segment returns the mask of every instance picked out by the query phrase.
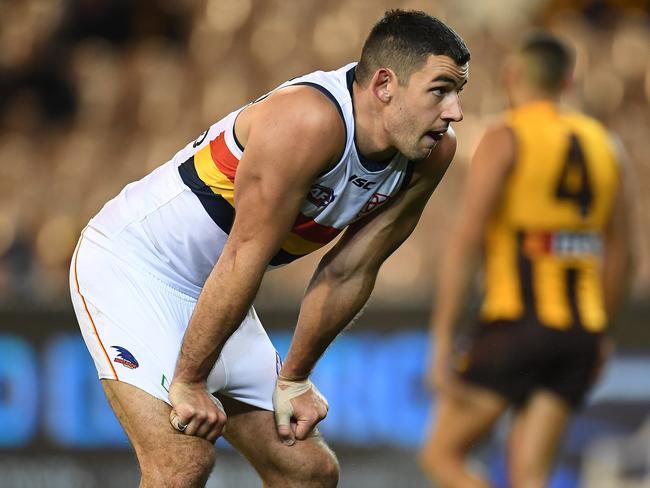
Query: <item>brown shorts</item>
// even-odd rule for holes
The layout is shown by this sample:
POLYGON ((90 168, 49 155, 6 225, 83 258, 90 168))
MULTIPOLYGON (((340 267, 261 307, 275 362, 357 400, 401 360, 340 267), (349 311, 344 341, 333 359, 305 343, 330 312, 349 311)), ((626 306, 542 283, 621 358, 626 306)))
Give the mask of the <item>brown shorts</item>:
POLYGON ((601 365, 600 343, 605 336, 588 332, 577 325, 563 332, 533 322, 517 321, 499 321, 479 324, 469 345, 457 358, 456 371, 465 381, 491 390, 506 398, 517 407, 523 406, 534 391, 543 389, 552 391, 561 397, 573 408, 580 406, 596 378, 601 365))

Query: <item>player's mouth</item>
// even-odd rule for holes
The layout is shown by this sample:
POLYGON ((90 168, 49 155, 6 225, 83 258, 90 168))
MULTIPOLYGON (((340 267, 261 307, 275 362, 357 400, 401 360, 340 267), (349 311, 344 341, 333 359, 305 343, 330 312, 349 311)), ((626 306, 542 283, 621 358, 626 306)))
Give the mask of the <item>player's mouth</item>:
POLYGON ((447 131, 447 128, 442 129, 429 131, 425 134, 427 135, 436 141, 440 141, 444 136, 447 131))

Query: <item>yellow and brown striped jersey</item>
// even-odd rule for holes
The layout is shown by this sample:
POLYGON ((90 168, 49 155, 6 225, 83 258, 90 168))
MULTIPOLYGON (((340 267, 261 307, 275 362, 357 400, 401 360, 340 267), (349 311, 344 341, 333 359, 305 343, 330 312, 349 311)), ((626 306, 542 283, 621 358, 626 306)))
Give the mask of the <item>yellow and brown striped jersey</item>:
POLYGON ((603 248, 603 233, 611 212, 619 180, 619 169, 607 131, 596 121, 581 114, 563 111, 550 102, 534 102, 506 113, 506 123, 512 129, 516 143, 516 160, 497 208, 488 225, 485 238, 485 295, 481 310, 482 321, 532 319, 552 328, 566 329, 577 323, 590 331, 601 331, 606 327, 607 319, 604 308, 601 275, 603 248))

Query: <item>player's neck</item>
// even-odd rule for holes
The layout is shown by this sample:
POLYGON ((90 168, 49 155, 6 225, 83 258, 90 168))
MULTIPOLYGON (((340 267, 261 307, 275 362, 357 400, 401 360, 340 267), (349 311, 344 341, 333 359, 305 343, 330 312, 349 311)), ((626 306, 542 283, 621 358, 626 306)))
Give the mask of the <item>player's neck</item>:
POLYGON ((525 105, 542 102, 554 104, 558 104, 560 100, 560 94, 551 93, 529 87, 522 87, 515 90, 511 90, 509 94, 509 101, 512 108, 519 107, 525 105))
POLYGON ((369 159, 377 161, 383 161, 391 157, 397 150, 391 145, 389 136, 383 124, 383 119, 380 106, 373 102, 370 92, 361 88, 355 81, 352 89, 355 130, 355 140, 358 151, 364 156, 369 159))

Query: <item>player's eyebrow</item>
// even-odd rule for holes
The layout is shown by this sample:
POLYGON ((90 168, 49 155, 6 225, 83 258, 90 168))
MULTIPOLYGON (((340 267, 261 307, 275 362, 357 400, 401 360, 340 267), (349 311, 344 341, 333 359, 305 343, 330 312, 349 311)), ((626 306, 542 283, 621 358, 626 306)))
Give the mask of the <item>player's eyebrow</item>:
POLYGON ((468 81, 466 77, 459 86, 456 80, 445 75, 440 75, 438 76, 431 81, 434 82, 445 82, 453 85, 457 87, 457 89, 460 89, 464 87, 464 86, 468 81))

